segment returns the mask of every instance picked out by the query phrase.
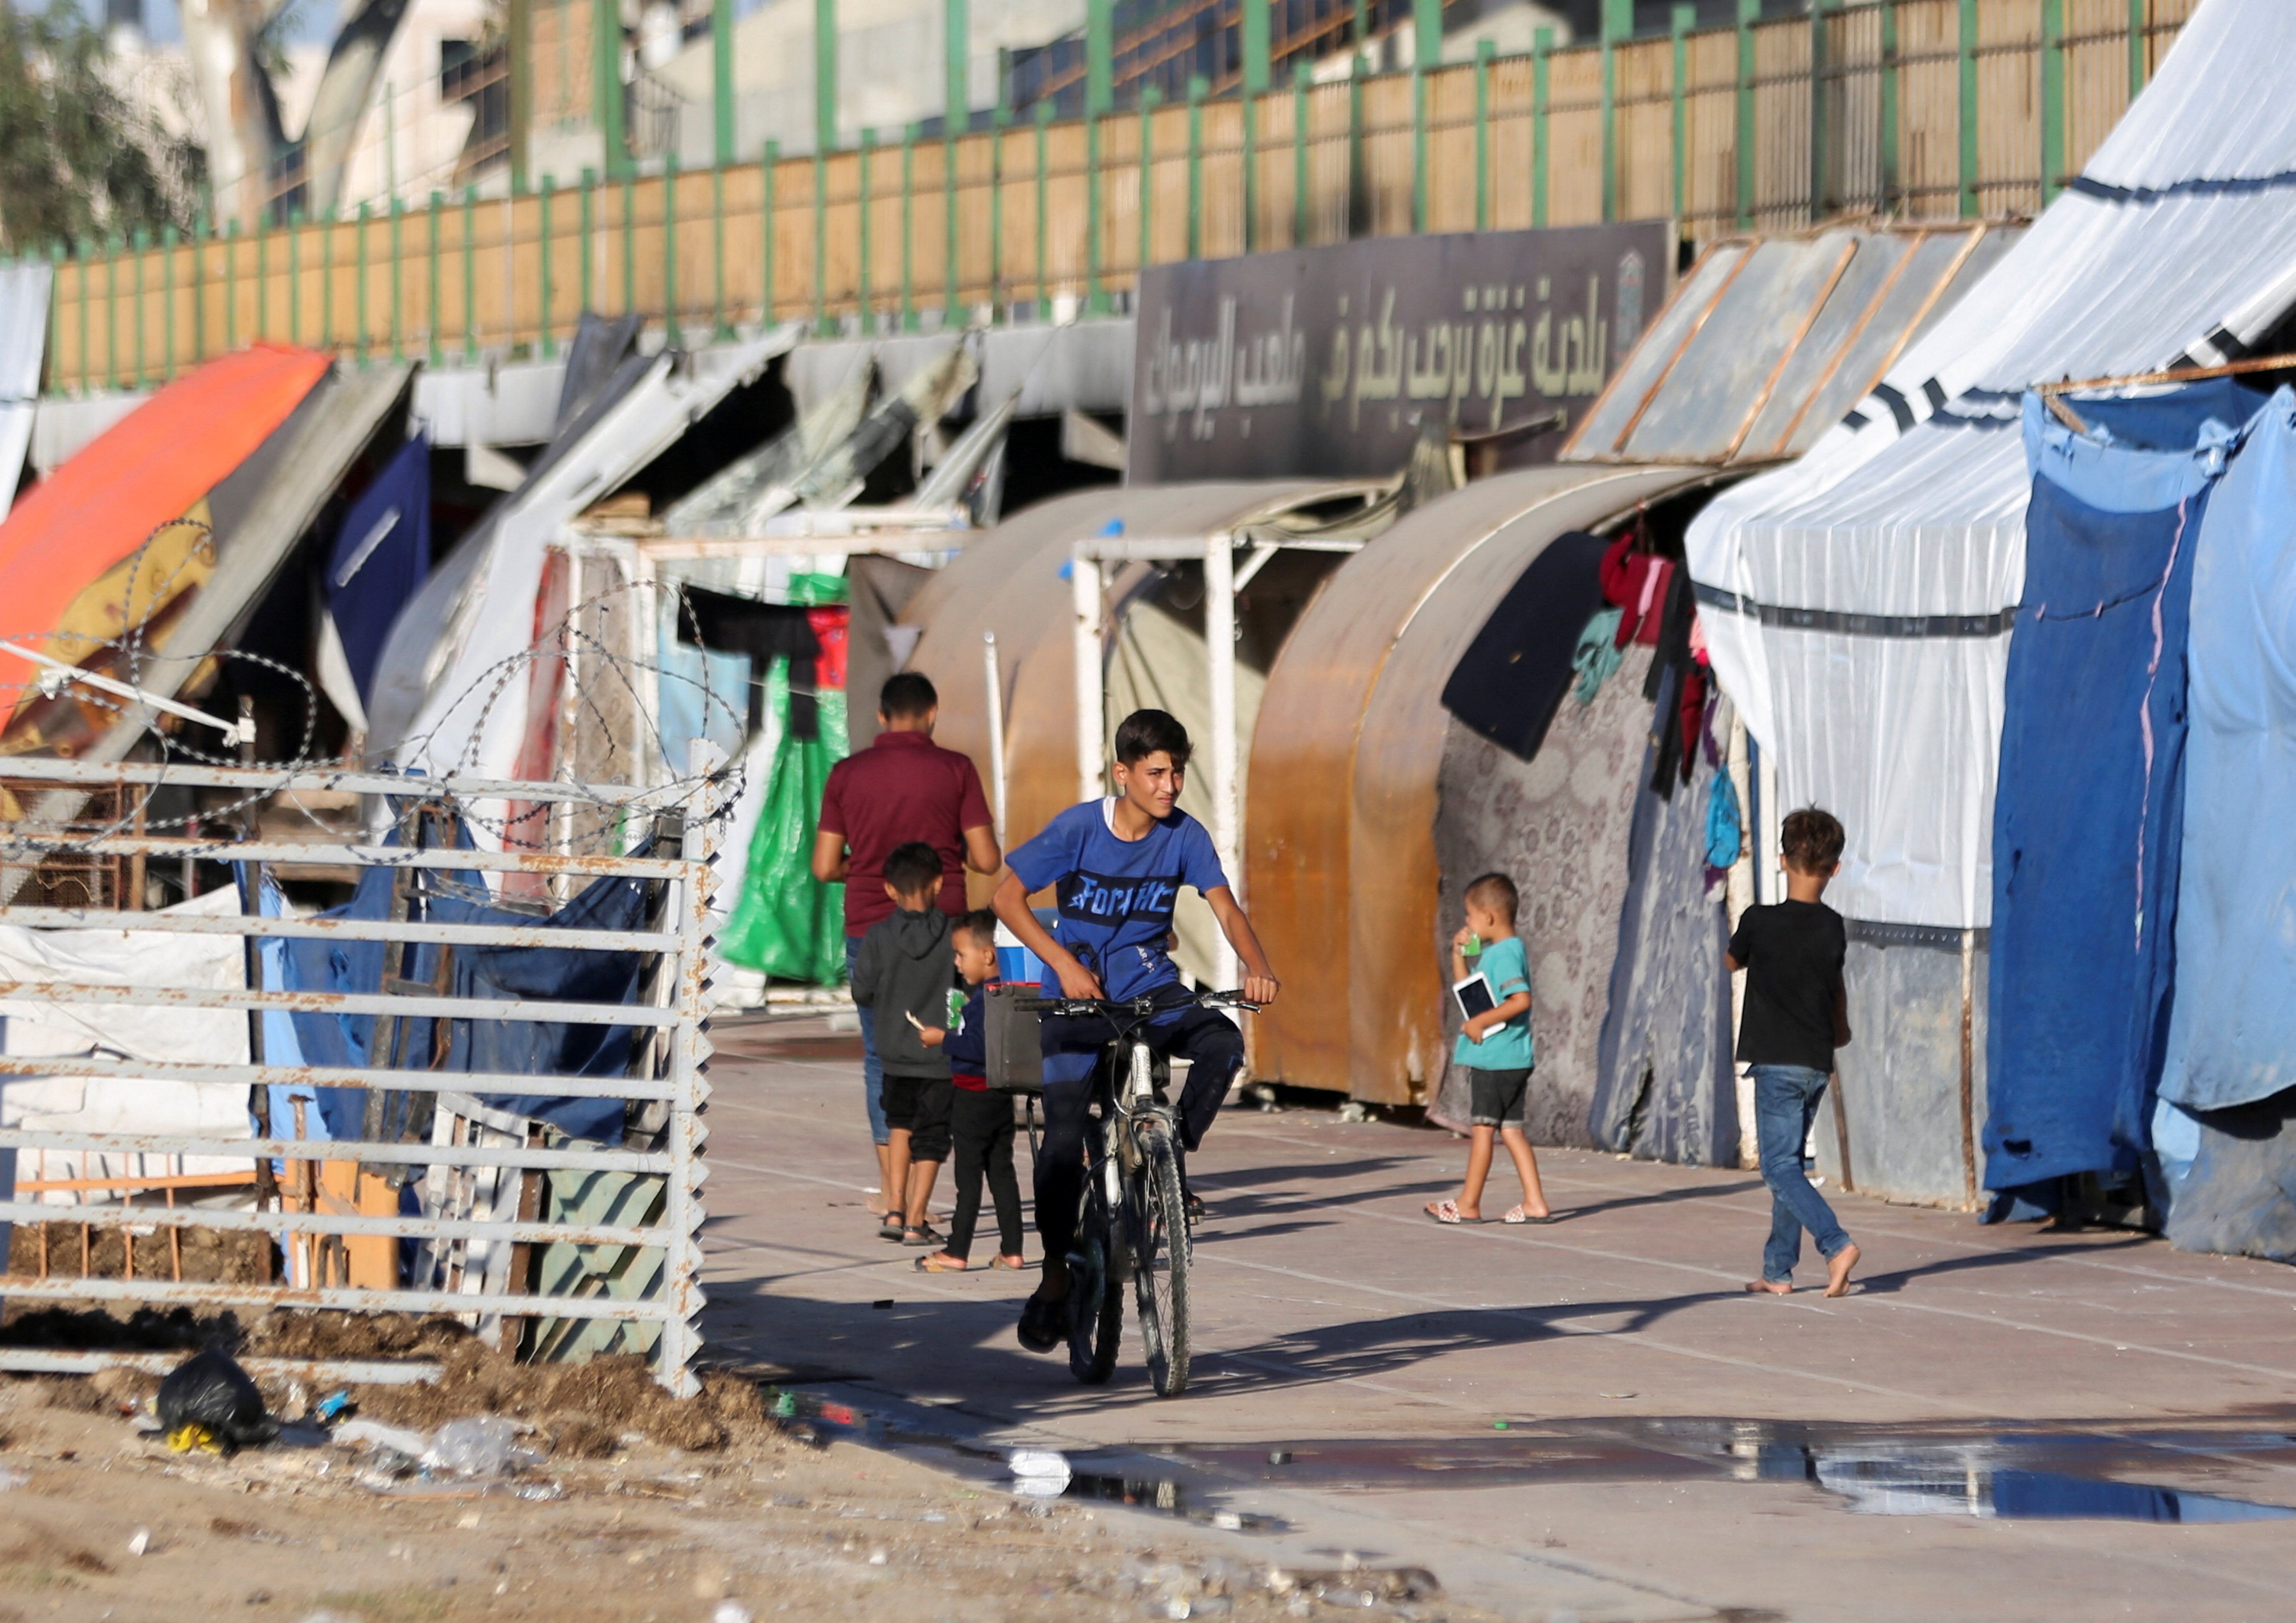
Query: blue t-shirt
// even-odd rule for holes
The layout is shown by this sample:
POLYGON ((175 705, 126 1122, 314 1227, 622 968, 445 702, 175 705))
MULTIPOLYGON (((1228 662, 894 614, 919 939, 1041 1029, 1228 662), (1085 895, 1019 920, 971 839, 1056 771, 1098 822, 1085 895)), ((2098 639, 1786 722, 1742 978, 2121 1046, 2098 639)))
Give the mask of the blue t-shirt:
MULTIPOLYGON (((1535 1055, 1529 1011, 1486 1031, 1481 1044, 1472 1043, 1464 1030, 1456 1037, 1454 1062, 1473 1069, 1521 1070, 1532 1068, 1535 1055)), ((1469 972, 1484 974, 1497 1003, 1529 989, 1527 952, 1518 935, 1490 942, 1480 956, 1469 963, 1469 972)))
POLYGON ((1179 889, 1185 884, 1205 893, 1229 884, 1208 832, 1195 819, 1177 809, 1136 841, 1121 840, 1109 825, 1116 801, 1112 799, 1079 804, 1057 816, 1042 832, 1008 855, 1009 866, 1031 893, 1051 885, 1056 895, 1055 937, 1098 977, 1111 1000, 1129 999, 1180 979, 1165 947, 1179 889))

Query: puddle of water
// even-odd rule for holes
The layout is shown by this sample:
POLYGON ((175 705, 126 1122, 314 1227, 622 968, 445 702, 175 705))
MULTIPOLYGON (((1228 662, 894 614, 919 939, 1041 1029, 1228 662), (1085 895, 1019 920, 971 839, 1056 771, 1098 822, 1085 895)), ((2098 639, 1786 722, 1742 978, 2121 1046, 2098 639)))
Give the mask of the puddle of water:
POLYGON ((1180 1447, 1160 1451, 1250 1482, 1346 1491, 1486 1488, 1544 1483, 1725 1480, 1806 1482, 1836 1496, 1849 1510, 1874 1514, 1954 1514, 2006 1519, 2104 1519, 2175 1523, 2214 1523, 2296 1518, 2296 1508, 2127 1479, 2156 1471, 2183 1477, 2229 1460, 2296 1470, 2296 1438, 2283 1430, 2184 1430, 2147 1434, 1922 1432, 1904 1428, 1831 1428, 1715 1421, 1622 1421, 1581 1430, 1514 1420, 1505 1429, 1451 1440, 1364 1439, 1180 1447))

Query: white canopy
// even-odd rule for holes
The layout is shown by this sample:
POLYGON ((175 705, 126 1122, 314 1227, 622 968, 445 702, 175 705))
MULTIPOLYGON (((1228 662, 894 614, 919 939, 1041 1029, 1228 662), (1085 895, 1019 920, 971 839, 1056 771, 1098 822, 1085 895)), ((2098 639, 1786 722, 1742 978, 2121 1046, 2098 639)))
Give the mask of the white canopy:
POLYGON ((1777 767, 1783 805, 1822 804, 1843 817, 1850 836, 1842 875, 1828 898, 1849 916, 1893 923, 1964 928, 1989 922, 1992 800, 2010 614, 2022 594, 2026 475, 2014 399, 2030 384, 2215 362, 2244 355, 2296 302, 2296 102, 2284 94, 2284 63, 2296 60, 2296 8, 2281 0, 2203 0, 2148 86, 2080 176, 1975 287, 1899 360, 1879 387, 1799 463, 1725 491, 1693 523, 1686 545, 1717 670, 1777 767))

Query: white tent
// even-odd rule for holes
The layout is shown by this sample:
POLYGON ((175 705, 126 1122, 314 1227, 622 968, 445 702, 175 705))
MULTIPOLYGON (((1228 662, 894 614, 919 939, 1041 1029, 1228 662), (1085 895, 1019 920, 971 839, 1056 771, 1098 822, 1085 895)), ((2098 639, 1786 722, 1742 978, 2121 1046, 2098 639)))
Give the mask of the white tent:
POLYGON ((1845 818, 1851 847, 1830 900, 1852 919, 1960 930, 1988 922, 1992 799, 2010 617, 2022 593, 2026 469, 2013 421, 2016 395, 2035 381, 2103 377, 2240 357, 2267 334, 2296 301, 2296 102, 2285 94, 2285 63, 2296 60, 2296 6, 2281 0, 2203 0, 2148 86, 2081 174, 1983 279, 1893 366, 1882 385, 1798 463, 1724 492, 1690 528, 1687 550, 1718 672, 1776 768, 1780 805, 1824 804, 1845 818))

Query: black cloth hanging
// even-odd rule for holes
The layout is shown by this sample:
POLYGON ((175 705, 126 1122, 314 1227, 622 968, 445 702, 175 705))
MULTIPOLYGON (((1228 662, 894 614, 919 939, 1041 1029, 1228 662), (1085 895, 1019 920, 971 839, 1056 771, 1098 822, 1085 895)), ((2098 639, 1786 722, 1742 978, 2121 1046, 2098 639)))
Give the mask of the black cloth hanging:
POLYGON ((817 663, 823 650, 804 607, 775 604, 689 586, 680 588, 679 627, 681 638, 709 651, 745 653, 751 662, 746 721, 748 734, 754 736, 762 727, 766 678, 773 659, 785 657, 790 660, 790 724, 792 736, 808 740, 818 736, 817 663))
POLYGON ((1499 602, 1452 672, 1441 701, 1464 725, 1525 761, 1534 758, 1573 678, 1572 659, 1578 640, 1588 619, 1603 607, 1599 565, 1608 543, 1581 530, 1560 534, 1543 549, 1499 602))
POLYGON ((1683 712, 1693 708, 1702 711, 1706 682, 1691 650, 1691 632, 1695 611, 1691 581, 1685 570, 1678 567, 1672 573, 1652 661, 1645 681, 1644 697, 1655 701, 1651 731, 1655 754, 1651 788, 1663 799, 1669 799, 1677 783, 1688 783, 1695 764, 1690 738, 1686 738, 1683 712))

